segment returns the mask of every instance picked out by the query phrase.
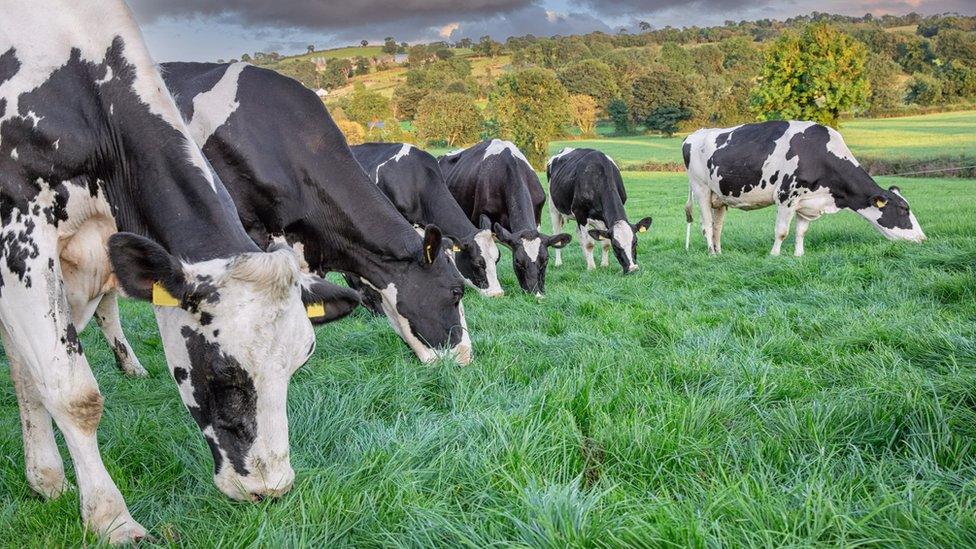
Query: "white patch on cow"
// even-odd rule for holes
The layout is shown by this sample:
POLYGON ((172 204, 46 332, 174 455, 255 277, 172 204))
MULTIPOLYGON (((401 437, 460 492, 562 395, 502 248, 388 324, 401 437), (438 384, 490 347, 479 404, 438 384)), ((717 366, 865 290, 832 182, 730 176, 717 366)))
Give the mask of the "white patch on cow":
POLYGON ((849 149, 839 132, 838 132, 832 128, 828 128, 829 138, 826 147, 827 151, 837 157, 852 163, 855 166, 860 166, 853 154, 849 149))
POLYGON ((492 156, 500 154, 505 151, 508 150, 513 157, 519 159, 527 165, 531 167, 530 163, 521 151, 511 142, 497 139, 493 139, 486 148, 483 156, 483 160, 487 159, 492 156))
POLYGON ((445 157, 450 156, 458 155, 466 150, 466 148, 460 148, 449 152, 444 155, 445 157))
POLYGON ((538 261, 539 254, 541 247, 541 238, 528 239, 522 238, 522 244, 527 256, 533 263, 538 261))
POLYGON ((835 213, 839 210, 833 197, 828 189, 824 187, 820 187, 813 191, 803 188, 798 189, 800 193, 795 200, 794 209, 797 215, 802 218, 809 221, 815 220, 825 214, 831 214, 835 213))
POLYGON ((498 297, 504 295, 504 291, 501 286, 497 274, 497 264, 500 254, 496 243, 490 230, 482 230, 477 233, 474 238, 474 242, 478 246, 480 255, 485 262, 488 287, 484 289, 478 288, 479 292, 488 297, 498 297))
POLYGON ((630 271, 635 271, 638 267, 632 255, 632 248, 635 236, 633 229, 627 221, 623 220, 619 220, 614 224, 612 232, 612 240, 623 250, 627 263, 624 268, 630 271))
POLYGON ((398 289, 392 281, 384 288, 380 289, 364 278, 360 277, 360 281, 380 294, 381 298, 381 306, 392 328, 409 346, 423 363, 430 363, 445 355, 453 356, 461 365, 471 362, 471 346, 465 317, 463 311, 463 305, 459 303, 460 324, 458 328, 463 330, 461 340, 458 345, 446 352, 434 349, 415 336, 410 326, 409 320, 400 313, 397 308, 398 289))
MULTIPOLYGON (((380 171, 388 162, 399 162, 403 158, 409 155, 412 149, 412 145, 408 144, 403 144, 396 154, 383 162, 377 165, 374 174, 374 183, 379 184, 379 177, 380 171)), ((420 235, 423 236, 423 231, 420 235)))
POLYGON ((216 130, 225 123, 234 112, 239 108, 240 104, 237 100, 238 83, 241 73, 249 64, 238 62, 228 66, 219 81, 209 90, 199 94, 193 98, 194 112, 193 117, 188 124, 190 133, 194 141, 202 147, 216 130))
POLYGON ((31 121, 32 127, 36 129, 41 120, 45 117, 38 116, 32 109, 22 118, 26 121, 31 121))
POLYGON ((395 156, 392 159, 392 161, 397 162, 401 159, 409 155, 412 149, 412 145, 404 143, 395 156))
POLYGON ((102 78, 95 81, 96 85, 103 85, 107 83, 112 80, 114 76, 114 72, 111 66, 105 66, 105 74, 102 78))
POLYGON ((566 155, 572 152, 577 149, 570 147, 564 147, 560 152, 550 158, 547 163, 547 168, 551 166, 553 162, 566 155))
POLYGON ((16 147, 11 150, 10 157, 11 159, 15 160, 15 161, 19 159, 19 154, 16 147))
POLYGON ((883 236, 890 240, 906 240, 914 242, 921 242, 927 239, 912 211, 910 213, 910 220, 912 224, 912 228, 908 229, 885 227, 879 224, 879 220, 882 216, 883 212, 874 206, 869 207, 855 211, 870 222, 883 236))
POLYGON ((60 138, 59 138, 55 140, 52 145, 55 150, 58 150, 60 146, 60 138))
POLYGON ((109 107, 109 112, 110 116, 114 115, 114 103, 111 103, 109 107))

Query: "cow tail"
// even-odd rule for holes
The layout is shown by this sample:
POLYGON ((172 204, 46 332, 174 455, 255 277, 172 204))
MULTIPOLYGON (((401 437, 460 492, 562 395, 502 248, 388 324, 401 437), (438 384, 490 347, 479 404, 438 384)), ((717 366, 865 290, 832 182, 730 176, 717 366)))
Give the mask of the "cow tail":
POLYGON ((687 201, 685 205, 686 223, 686 241, 685 245, 686 251, 690 249, 690 241, 693 219, 692 215, 693 197, 692 186, 689 183, 689 192, 687 201))

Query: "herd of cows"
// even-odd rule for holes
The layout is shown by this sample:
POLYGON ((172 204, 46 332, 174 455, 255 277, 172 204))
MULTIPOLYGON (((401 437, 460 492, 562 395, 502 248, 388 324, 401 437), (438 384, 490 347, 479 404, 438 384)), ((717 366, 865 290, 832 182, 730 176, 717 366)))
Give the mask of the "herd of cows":
MULTIPOLYGON (((448 355, 464 365, 473 359, 462 299, 465 284, 492 298, 505 294, 498 280, 499 243, 511 250, 515 275, 523 291, 542 296, 551 247, 558 267, 571 235, 559 232, 567 218, 575 219, 588 268, 595 268, 593 253, 599 242, 605 267, 611 250, 626 274, 637 269, 637 236, 651 226, 650 216, 631 224, 623 208, 627 198, 619 170, 608 156, 590 149, 565 149, 550 160, 547 171, 553 235, 541 233, 541 215, 547 194, 523 154, 508 141, 490 140, 438 158, 407 144, 368 144, 350 148, 316 95, 291 79, 245 64, 153 63, 136 25, 122 0, 67 1, 10 0, 0 26, 0 330, 20 410, 27 482, 40 495, 57 498, 68 486, 52 426, 61 431, 74 465, 85 525, 113 543, 145 537, 102 462, 96 436, 104 404, 77 335, 94 317, 126 373, 145 374, 121 330, 117 294, 153 302, 168 366, 183 401, 213 453, 215 484, 228 497, 248 500, 283 494, 293 485, 285 401, 290 377, 315 351, 313 324, 338 320, 361 304, 387 317, 393 329, 424 363, 448 355), (343 273, 350 288, 325 281, 326 272, 343 273)), ((797 217, 797 254, 803 254, 803 236, 811 220, 846 207, 865 217, 887 237, 919 241, 925 237, 899 190, 881 188, 860 168, 836 131, 808 122, 771 122, 691 134, 682 148, 691 183, 687 212, 690 232, 692 198, 700 205, 703 232, 711 253, 720 253, 722 224, 726 208, 778 207, 773 254, 778 254, 793 217, 797 217)))

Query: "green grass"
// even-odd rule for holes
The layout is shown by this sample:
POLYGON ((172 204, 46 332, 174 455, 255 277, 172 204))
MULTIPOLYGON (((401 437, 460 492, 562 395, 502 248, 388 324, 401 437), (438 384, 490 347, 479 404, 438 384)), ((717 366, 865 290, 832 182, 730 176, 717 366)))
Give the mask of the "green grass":
MULTIPOLYGON (((577 242, 568 246, 562 268, 550 267, 547 296, 540 303, 518 291, 507 253, 500 269, 508 297, 491 300, 470 294, 465 300, 476 356, 471 366, 419 365, 383 320, 362 313, 319 330, 318 351, 292 380, 289 407, 292 461, 299 475, 294 489, 278 501, 249 504, 230 502, 212 486, 210 454, 165 368, 160 341, 148 306, 126 302, 123 313, 126 329, 151 377, 138 380, 122 378, 101 338, 90 329, 82 337, 108 405, 99 432, 103 458, 137 518, 162 542, 194 546, 530 546, 868 546, 960 547, 976 545, 976 220, 970 205, 974 181, 898 180, 931 239, 923 245, 888 242, 851 212, 829 216, 812 224, 805 258, 767 257, 773 233, 773 211, 729 213, 723 257, 707 257, 700 235, 689 254, 683 249, 686 182, 680 174, 625 173, 631 216, 654 215, 654 227, 639 241, 640 272, 624 278, 617 267, 586 272, 577 242)), ((6 367, 0 372, 0 546, 60 546, 95 541, 82 532, 76 490, 51 503, 34 497, 25 482, 16 402, 6 367)))
MULTIPOLYGON (((949 156, 973 155, 976 150, 976 111, 965 111, 886 119, 858 119, 843 121, 840 130, 855 156, 889 159, 927 159, 949 156)), ((636 136, 614 137, 604 136, 597 139, 556 141, 550 144, 550 152, 554 153, 567 146, 597 148, 612 156, 622 167, 637 166, 650 162, 663 163, 682 163, 680 151, 684 135, 670 138, 654 135, 636 136)))
POLYGON ((354 46, 317 51, 309 53, 292 56, 285 58, 290 60, 295 59, 311 59, 315 58, 338 59, 361 57, 370 57, 383 55, 382 46, 354 46))

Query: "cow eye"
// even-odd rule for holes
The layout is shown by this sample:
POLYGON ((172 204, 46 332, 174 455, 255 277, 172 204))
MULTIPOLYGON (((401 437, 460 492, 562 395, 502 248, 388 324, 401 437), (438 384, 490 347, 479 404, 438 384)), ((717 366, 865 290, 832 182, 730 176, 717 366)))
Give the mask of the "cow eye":
POLYGON ((459 287, 454 287, 451 291, 454 304, 458 304, 461 300, 463 296, 463 288, 459 287))

